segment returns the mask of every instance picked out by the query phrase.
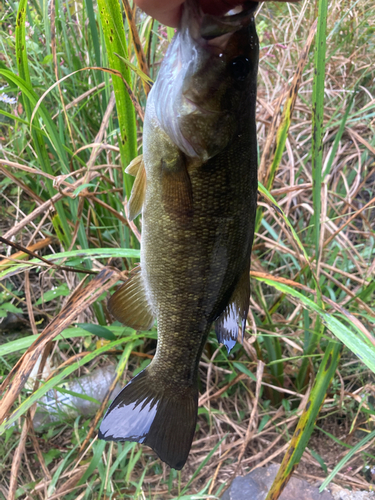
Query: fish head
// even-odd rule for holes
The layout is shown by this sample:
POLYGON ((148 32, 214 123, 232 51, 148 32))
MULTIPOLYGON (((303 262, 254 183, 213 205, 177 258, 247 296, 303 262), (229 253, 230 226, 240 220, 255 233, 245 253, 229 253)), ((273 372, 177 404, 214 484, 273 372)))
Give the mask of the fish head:
POLYGON ((181 151, 190 157, 206 161, 221 151, 248 126, 250 114, 255 108, 259 47, 254 18, 257 3, 251 2, 244 4, 242 11, 219 17, 205 14, 201 11, 196 0, 187 0, 184 5, 184 9, 179 29, 165 57, 156 82, 149 97, 153 104, 159 125, 181 151))

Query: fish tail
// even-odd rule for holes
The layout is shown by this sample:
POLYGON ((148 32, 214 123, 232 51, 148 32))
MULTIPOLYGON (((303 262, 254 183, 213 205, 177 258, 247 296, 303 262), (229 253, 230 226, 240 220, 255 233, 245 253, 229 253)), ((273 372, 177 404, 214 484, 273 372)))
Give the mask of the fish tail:
POLYGON ((159 457, 163 461, 173 468, 179 470, 184 466, 190 450, 196 425, 198 404, 198 388, 194 386, 184 387, 174 387, 171 383, 163 384, 146 368, 128 383, 115 399, 108 410, 101 424, 99 431, 99 438, 108 441, 132 441, 145 444, 153 449, 159 457))

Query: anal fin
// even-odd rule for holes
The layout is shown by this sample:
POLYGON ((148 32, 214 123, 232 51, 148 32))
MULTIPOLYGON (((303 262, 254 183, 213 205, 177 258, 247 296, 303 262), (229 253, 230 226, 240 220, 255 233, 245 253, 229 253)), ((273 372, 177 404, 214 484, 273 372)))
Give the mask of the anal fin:
POLYGON ((139 270, 134 275, 117 290, 110 298, 107 305, 110 312, 116 319, 125 325, 136 330, 147 330, 152 327, 155 319, 152 309, 147 299, 142 276, 139 270))
POLYGON ((249 279, 250 261, 241 276, 227 306, 223 312, 215 322, 215 331, 218 342, 225 345, 229 355, 229 353, 235 345, 237 340, 239 329, 238 323, 241 321, 242 331, 242 337, 246 326, 246 321, 249 307, 250 291, 250 277, 249 279))

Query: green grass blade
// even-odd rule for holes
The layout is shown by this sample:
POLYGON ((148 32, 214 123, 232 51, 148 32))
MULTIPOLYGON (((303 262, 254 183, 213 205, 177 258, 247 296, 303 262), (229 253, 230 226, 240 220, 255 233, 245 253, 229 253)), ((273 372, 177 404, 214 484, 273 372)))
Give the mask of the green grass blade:
MULTIPOLYGON (((24 350, 31 346, 36 339, 36 335, 32 335, 8 342, 0 346, 0 357, 24 350)), ((78 326, 79 327, 71 327, 66 329, 56 337, 51 340, 54 342, 64 339, 82 338, 94 336, 96 334, 87 330, 78 326)), ((128 334, 134 330, 128 327, 111 325, 106 328, 117 337, 121 337, 126 333, 128 334)), ((148 331, 143 334, 149 338, 156 338, 156 331, 148 331)), ((94 327, 99 325, 90 325, 94 327)))
POLYGON ((47 492, 48 496, 52 495, 55 489, 57 483, 62 473, 66 470, 69 459, 71 456, 75 451, 78 446, 79 445, 75 445, 66 455, 62 461, 60 463, 53 476, 48 488, 47 492))
POLYGON ((311 393, 303 413, 296 428, 288 449, 284 457, 275 479, 267 495, 266 500, 277 500, 281 494, 301 458, 313 431, 315 422, 326 396, 327 391, 337 367, 340 357, 341 344, 331 341, 328 345, 311 393))
POLYGON ((324 171, 323 178, 328 174, 329 174, 334 160, 339 147, 340 142, 342 138, 349 115, 351 109, 358 89, 355 89, 352 94, 350 98, 343 117, 341 121, 339 129, 335 137, 335 140, 328 160, 324 171))
MULTIPOLYGON (((328 0, 319 0, 318 17, 318 23, 314 59, 314 69, 312 103, 312 168, 314 221, 313 228, 313 237, 315 245, 316 258, 317 266, 319 263, 321 250, 320 246, 321 208, 322 163, 323 155, 324 110, 325 68, 326 70, 326 40, 327 18, 328 0)), ((312 354, 319 344, 320 339, 324 332, 324 325, 321 321, 320 317, 317 317, 315 322, 314 331, 310 338, 307 346, 304 350, 304 354, 312 354)), ((307 369, 307 358, 305 358, 302 363, 297 379, 298 388, 301 388, 305 384, 307 369)), ((320 292, 317 297, 317 302, 320 307, 324 308, 320 292)))
POLYGON ((114 54, 127 66, 139 76, 144 83, 151 87, 154 83, 152 79, 137 66, 131 63, 128 59, 124 58, 118 54, 116 53, 114 54))
MULTIPOLYGON (((301 251, 305 259, 313 280, 315 289, 317 294, 317 300, 318 306, 322 309, 324 308, 324 304, 322 300, 322 294, 319 282, 313 269, 307 253, 300 239, 291 223, 269 191, 258 181, 258 189, 271 203, 279 215, 281 215, 284 221, 291 232, 292 236, 298 247, 301 251)), ((324 325, 321 324, 319 316, 315 324, 314 332, 311 336, 307 345, 304 350, 305 357, 302 362, 297 379, 297 384, 300 389, 303 386, 305 381, 308 364, 308 356, 314 352, 319 343, 321 337, 324 331, 324 325)))
POLYGON ((97 440, 93 445, 93 456, 92 458, 89 466, 82 477, 78 483, 79 484, 84 484, 96 469, 100 460, 102 459, 102 455, 104 451, 106 445, 106 441, 102 440, 97 440))
POLYGON ((314 37, 317 23, 315 21, 312 26, 304 48, 301 54, 291 87, 283 105, 283 110, 280 123, 276 135, 276 147, 267 181, 267 189, 269 190, 273 185, 274 179, 281 162, 289 132, 294 108, 298 93, 299 87, 302 77, 303 70, 306 64, 312 41, 314 37))
POLYGON ((82 393, 78 393, 74 391, 69 390, 59 386, 55 386, 55 390, 60 393, 63 394, 67 394, 80 399, 94 403, 100 406, 100 402, 96 399, 90 396, 88 396, 82 393))
MULTIPOLYGON (((20 0, 18 8, 17 16, 15 38, 16 36, 16 53, 17 65, 20 78, 24 79, 30 86, 31 84, 26 49, 26 35, 25 28, 26 14, 27 0, 20 0)), ((30 104, 25 102, 25 107, 28 107, 30 110, 30 104)))
POLYGON ((301 251, 308 265, 309 263, 309 258, 307 253, 300 239, 293 226, 277 202, 268 189, 263 186, 262 183, 258 182, 258 190, 263 196, 269 200, 277 212, 281 216, 288 227, 292 234, 293 238, 301 251))
POLYGON ((350 328, 346 325, 330 312, 327 312, 321 308, 313 301, 305 296, 301 293, 287 285, 271 279, 259 277, 255 277, 255 279, 275 288, 282 292, 290 295, 297 299, 305 307, 312 312, 317 313, 321 318, 325 326, 359 358, 369 368, 375 373, 375 346, 363 334, 359 328, 347 317, 344 319, 349 323, 350 328))
POLYGON ((112 464, 110 472, 110 476, 112 476, 121 463, 126 457, 131 450, 133 449, 136 444, 137 443, 131 442, 126 442, 126 443, 123 450, 118 454, 114 463, 112 464))
MULTIPOLYGON (((131 87, 131 82, 130 71, 128 67, 115 53, 126 59, 128 58, 125 34, 120 6, 118 0, 98 0, 98 4, 110 68, 120 72, 131 87)), ((132 102, 121 78, 113 75, 112 80, 115 94, 120 130, 120 139, 119 144, 122 155, 124 169, 137 154, 137 142, 135 112, 132 102)), ((126 179, 125 183, 127 196, 129 199, 131 187, 131 182, 126 173, 126 179)))
MULTIPOLYGON (((91 35, 94 47, 95 61, 97 66, 102 66, 101 61, 100 44, 98 32, 96 22, 94 10, 93 1, 91 0, 86 0, 85 5, 86 3, 86 8, 88 16, 91 35)), ((98 80, 102 81, 102 76, 100 76, 98 80)))
POLYGON ((313 91, 312 98, 312 167, 313 189, 314 223, 314 234, 315 250, 318 263, 320 252, 320 234, 321 200, 322 167, 323 149, 324 102, 325 76, 326 50, 326 38, 327 16, 328 0, 319 0, 319 15, 315 49, 314 66, 313 91))
MULTIPOLYGON (((227 434, 215 445, 215 446, 203 461, 195 471, 193 475, 191 477, 183 490, 182 489, 181 495, 185 495, 184 494, 188 489, 190 485, 194 480, 195 478, 200 472, 206 464, 211 458, 215 452, 226 438, 227 434)), ((178 499, 173 499, 176 500, 178 499)))
MULTIPOLYGON (((19 77, 19 81, 24 81, 28 89, 32 90, 30 75, 26 50, 26 38, 25 27, 27 0, 21 0, 18 8, 15 34, 16 40, 16 55, 19 77)), ((41 132, 32 127, 31 132, 34 145, 38 158, 40 166, 43 171, 52 175, 53 173, 47 151, 45 141, 41 132)), ((69 247, 69 236, 70 232, 66 216, 60 201, 56 206, 59 221, 55 217, 54 224, 57 229, 60 221, 64 232, 56 231, 59 238, 64 245, 69 247)), ((30 97, 27 92, 18 85, 22 89, 23 101, 27 117, 30 122, 34 105, 33 104, 33 99, 36 95, 35 93, 30 97)), ((51 180, 46 179, 46 184, 51 196, 55 194, 51 180)), ((67 164, 64 152, 61 152, 63 161, 63 165, 67 164)), ((4 77, 11 80, 10 75, 5 74, 4 77)))
MULTIPOLYGON (((6 343, 0 346, 0 357, 8 355, 20 351, 27 349, 35 341, 36 337, 33 335, 26 337, 22 338, 12 341, 6 343)), ((73 330, 78 330, 76 331, 62 332, 61 334, 53 339, 54 342, 62 338, 66 339, 78 337, 83 337, 92 336, 92 333, 86 331, 81 328, 70 329, 73 330)))
MULTIPOLYGON (((119 377, 123 372, 129 360, 130 355, 133 348, 134 348, 135 344, 134 342, 129 342, 126 346, 117 366, 116 371, 116 376, 119 377)), ((111 478, 117 468, 119 464, 125 457, 130 450, 133 449, 136 443, 127 443, 123 451, 117 458, 109 470, 108 479, 112 479, 111 478)), ((83 484, 87 479, 92 472, 88 470, 84 475, 79 482, 79 484, 83 484)), ((104 446, 102 450, 104 452, 104 446)))
POLYGON ((318 491, 322 492, 334 478, 336 475, 354 455, 356 453, 367 443, 375 438, 375 429, 364 438, 351 449, 345 456, 336 466, 324 481, 320 487, 318 491))
MULTIPOLYGON (((44 258, 52 263, 58 264, 65 259, 74 259, 78 258, 82 260, 107 259, 107 258, 116 257, 132 259, 140 259, 140 249, 118 248, 104 248, 98 249, 92 248, 90 249, 75 250, 44 256, 44 258)), ((35 258, 26 263, 18 264, 0 272, 0 280, 3 280, 21 272, 31 267, 40 266, 41 264, 41 260, 35 258)))
MULTIPOLYGON (((66 153, 64 147, 61 142, 57 128, 53 122, 49 113, 43 104, 40 104, 37 111, 45 123, 47 135, 51 143, 54 148, 61 165, 64 169, 64 173, 70 173, 66 153)), ((37 95, 30 84, 18 76, 7 70, 0 69, 0 73, 5 79, 10 81, 18 87, 29 100, 33 110, 39 100, 37 95)), ((53 175, 53 171, 51 169, 48 173, 53 175)))

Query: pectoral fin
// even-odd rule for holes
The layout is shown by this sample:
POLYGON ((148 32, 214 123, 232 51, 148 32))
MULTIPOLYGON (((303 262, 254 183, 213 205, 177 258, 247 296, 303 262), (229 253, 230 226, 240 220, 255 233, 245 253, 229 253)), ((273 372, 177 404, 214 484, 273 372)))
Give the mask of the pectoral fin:
POLYGON ((228 354, 235 345, 237 340, 239 328, 238 324, 241 319, 242 332, 242 336, 245 329, 247 315, 249 307, 250 291, 249 264, 241 276, 228 305, 223 312, 215 322, 215 332, 219 343, 223 343, 227 347, 228 354))
MULTIPOLYGON (((128 204, 129 212, 129 221, 135 219, 141 212, 145 197, 146 191, 146 172, 143 160, 141 160, 137 165, 137 172, 128 204)), ((127 171, 131 165, 131 164, 127 167, 127 171)))
POLYGON ((193 214, 193 199, 191 182, 183 154, 173 159, 173 161, 167 161, 162 158, 161 165, 162 197, 164 206, 168 214, 172 217, 183 222, 187 222, 193 214))
POLYGON ((125 325, 136 330, 149 330, 153 325, 155 318, 153 314, 152 309, 147 299, 142 276, 140 271, 138 271, 112 295, 107 305, 110 312, 116 319, 125 325))
POLYGON ((142 154, 132 160, 125 170, 126 173, 135 177, 137 174, 140 168, 144 167, 143 156, 142 154))

